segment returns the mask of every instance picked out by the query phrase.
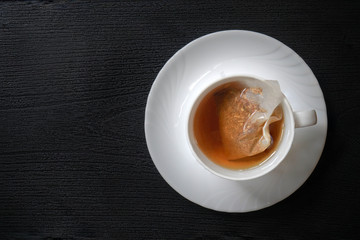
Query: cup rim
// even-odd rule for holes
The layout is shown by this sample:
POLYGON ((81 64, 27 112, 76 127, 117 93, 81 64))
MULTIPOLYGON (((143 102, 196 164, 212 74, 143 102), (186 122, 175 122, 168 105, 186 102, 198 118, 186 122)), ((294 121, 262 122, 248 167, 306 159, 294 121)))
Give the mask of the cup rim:
POLYGON ((251 180, 262 176, 270 172, 280 164, 286 157, 291 147, 294 138, 295 126, 293 111, 289 102, 285 95, 281 103, 284 114, 284 130, 278 148, 282 147, 280 153, 276 150, 272 155, 258 165, 247 169, 231 169, 220 166, 207 157, 197 145, 193 132, 193 122, 195 113, 202 99, 211 91, 215 88, 229 82, 234 82, 234 79, 239 78, 249 78, 262 81, 265 81, 266 79, 251 75, 237 75, 220 79, 210 84, 200 91, 195 98, 195 99, 191 106, 189 115, 188 115, 186 127, 187 141, 193 156, 203 167, 212 173, 220 177, 231 180, 251 180), (232 174, 225 174, 213 169, 215 166, 223 171, 232 174), (193 148, 195 144, 196 149, 193 148), (205 159, 206 163, 202 160, 205 159))

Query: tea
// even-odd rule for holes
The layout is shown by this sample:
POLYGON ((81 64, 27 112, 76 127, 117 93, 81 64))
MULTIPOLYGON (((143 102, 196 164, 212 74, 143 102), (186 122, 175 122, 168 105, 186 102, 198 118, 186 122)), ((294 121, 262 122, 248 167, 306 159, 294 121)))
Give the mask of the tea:
MULTIPOLYGON (((219 86, 207 94, 201 101, 195 113, 193 126, 195 139, 196 139, 199 148, 210 160, 223 167, 233 169, 247 169, 259 165, 271 156, 276 150, 282 136, 284 122, 283 118, 270 124, 268 129, 272 139, 271 145, 262 152, 252 156, 246 156, 236 159, 229 152, 229 148, 237 147, 234 145, 230 145, 226 139, 230 137, 224 136, 224 131, 219 124, 220 119, 223 122, 221 113, 222 109, 219 110, 219 96, 230 88, 240 92, 246 88, 238 82, 232 82, 219 86)), ((279 106, 274 110, 282 116, 282 108, 279 106)))

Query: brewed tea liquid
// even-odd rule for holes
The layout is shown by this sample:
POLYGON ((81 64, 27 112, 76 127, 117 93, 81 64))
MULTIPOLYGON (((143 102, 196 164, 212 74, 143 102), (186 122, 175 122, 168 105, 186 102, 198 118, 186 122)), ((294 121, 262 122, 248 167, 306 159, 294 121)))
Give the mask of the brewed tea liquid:
MULTIPOLYGON (((200 149, 210 160, 223 167, 233 169, 247 169, 259 165, 274 153, 282 137, 283 127, 284 122, 283 119, 270 124, 269 129, 273 139, 273 143, 265 151, 253 156, 246 157, 236 160, 229 160, 226 155, 224 150, 219 128, 219 120, 216 101, 214 95, 225 88, 224 86, 220 86, 206 95, 200 103, 194 117, 194 134, 200 149)), ((230 85, 226 83, 226 87, 245 88, 237 83, 231 83, 230 85)), ((281 107, 279 107, 282 112, 281 107)))

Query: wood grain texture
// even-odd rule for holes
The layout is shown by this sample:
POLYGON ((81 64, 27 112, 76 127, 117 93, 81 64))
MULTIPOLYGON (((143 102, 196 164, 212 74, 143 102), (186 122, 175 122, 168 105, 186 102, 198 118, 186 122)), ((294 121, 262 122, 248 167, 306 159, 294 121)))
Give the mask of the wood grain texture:
POLYGON ((359 15, 360 7, 358 1, 337 1, 327 2, 300 1, 296 3, 278 0, 256 1, 111 1, 0 1, 0 239, 262 239, 359 239, 359 214, 360 130, 358 118, 360 97, 359 66, 359 15), (244 29, 262 32, 278 39, 296 51, 310 66, 320 82, 328 108, 329 128, 326 146, 320 162, 309 180, 289 198, 267 209, 245 214, 225 214, 202 208, 181 197, 159 175, 148 153, 144 135, 144 113, 148 93, 159 70, 176 51, 190 41, 205 34, 226 29, 244 29))

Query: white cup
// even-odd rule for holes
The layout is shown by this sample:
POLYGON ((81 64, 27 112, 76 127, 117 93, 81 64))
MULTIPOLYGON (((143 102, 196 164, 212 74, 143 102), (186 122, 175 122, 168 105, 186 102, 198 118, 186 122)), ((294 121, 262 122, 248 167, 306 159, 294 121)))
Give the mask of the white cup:
POLYGON ((264 175, 268 173, 281 163, 287 155, 291 147, 294 138, 295 128, 307 127, 316 124, 317 118, 315 110, 311 110, 296 112, 294 112, 285 96, 281 104, 284 116, 284 125, 282 137, 275 152, 267 159, 258 165, 248 169, 236 170, 225 168, 215 163, 206 156, 200 149, 195 138, 194 133, 193 125, 195 113, 202 99, 212 90, 219 86, 229 82, 234 82, 235 79, 240 82, 243 80, 258 80, 262 81, 266 80, 258 77, 246 76, 238 76, 234 77, 222 79, 208 86, 197 96, 195 101, 191 108, 187 124, 187 139, 191 150, 194 156, 203 167, 212 173, 223 178, 233 180, 250 180, 264 175))

